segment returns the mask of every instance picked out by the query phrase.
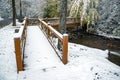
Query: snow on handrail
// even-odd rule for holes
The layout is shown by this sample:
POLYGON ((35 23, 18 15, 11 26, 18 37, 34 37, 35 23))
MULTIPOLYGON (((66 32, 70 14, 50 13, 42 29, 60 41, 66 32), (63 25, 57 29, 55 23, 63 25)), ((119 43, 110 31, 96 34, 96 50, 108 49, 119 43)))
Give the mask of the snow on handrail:
POLYGON ((21 26, 18 33, 15 33, 14 37, 17 38, 21 38, 23 33, 24 27, 25 26, 21 26))

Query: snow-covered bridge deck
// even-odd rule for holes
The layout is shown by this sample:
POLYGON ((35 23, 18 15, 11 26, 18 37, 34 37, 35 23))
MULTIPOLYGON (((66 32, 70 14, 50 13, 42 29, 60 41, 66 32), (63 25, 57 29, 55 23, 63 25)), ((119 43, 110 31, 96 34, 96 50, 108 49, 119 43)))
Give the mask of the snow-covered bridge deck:
POLYGON ((26 42, 24 56, 25 54, 24 58, 24 62, 25 66, 24 68, 25 70, 34 69, 38 69, 36 68, 41 69, 51 67, 52 67, 58 64, 62 64, 62 63, 58 57, 50 44, 45 36, 41 30, 38 26, 27 26, 27 33, 26 42))
MULTIPOLYGON (((39 78, 43 77, 43 80, 45 79, 47 80, 48 80, 49 77, 47 77, 47 79, 46 78, 45 74, 39 74, 38 72, 42 73, 41 72, 41 71, 46 72, 47 69, 56 68, 56 66, 60 65, 58 66, 64 66, 60 59, 58 57, 56 53, 51 45, 39 27, 40 26, 27 26, 27 31, 26 36, 27 34, 25 47, 24 58, 24 71, 20 71, 18 76, 18 80, 25 80, 23 79, 29 80, 27 79, 31 80, 36 79, 34 80, 39 80, 39 78), (43 76, 38 76, 41 75, 43 76)), ((53 77, 56 74, 52 74, 53 77)))

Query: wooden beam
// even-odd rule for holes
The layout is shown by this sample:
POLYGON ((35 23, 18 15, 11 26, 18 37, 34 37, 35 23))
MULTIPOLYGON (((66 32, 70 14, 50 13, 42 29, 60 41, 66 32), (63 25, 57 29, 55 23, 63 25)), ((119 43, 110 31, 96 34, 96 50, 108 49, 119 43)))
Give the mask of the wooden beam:
MULTIPOLYGON (((67 22, 66 27, 70 27, 80 25, 80 23, 78 22, 73 23, 75 22, 70 22, 72 23, 68 23, 67 22)), ((58 29, 59 25, 57 24, 51 24, 52 27, 56 29, 58 29)))

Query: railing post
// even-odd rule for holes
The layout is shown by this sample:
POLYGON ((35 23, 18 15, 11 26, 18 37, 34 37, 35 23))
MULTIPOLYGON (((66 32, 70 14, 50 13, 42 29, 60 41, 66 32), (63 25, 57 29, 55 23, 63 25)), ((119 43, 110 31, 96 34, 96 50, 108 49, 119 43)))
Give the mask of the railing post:
POLYGON ((25 20, 26 24, 25 22, 25 27, 28 26, 29 22, 29 18, 26 17, 25 20))
POLYGON ((20 42, 20 38, 14 38, 15 51, 16 61, 17 67, 17 71, 22 71, 23 69, 23 65, 22 61, 21 52, 20 42))
POLYGON ((68 60, 68 34, 63 34, 63 41, 62 52, 63 50, 62 58, 62 62, 65 64, 67 64, 68 60))
POLYGON ((40 20, 40 24, 42 31, 43 29, 43 24, 40 20))

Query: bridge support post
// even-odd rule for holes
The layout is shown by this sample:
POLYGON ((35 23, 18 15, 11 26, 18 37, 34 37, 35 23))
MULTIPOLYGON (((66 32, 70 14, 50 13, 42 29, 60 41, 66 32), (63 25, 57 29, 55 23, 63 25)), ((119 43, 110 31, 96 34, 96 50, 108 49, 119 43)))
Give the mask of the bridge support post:
POLYGON ((22 57, 21 56, 22 54, 21 53, 20 42, 20 38, 14 38, 15 51, 16 61, 17 67, 17 71, 22 71, 23 69, 22 57))
POLYGON ((65 64, 67 64, 68 60, 68 34, 63 34, 63 44, 62 49, 63 53, 62 58, 62 62, 65 64))

